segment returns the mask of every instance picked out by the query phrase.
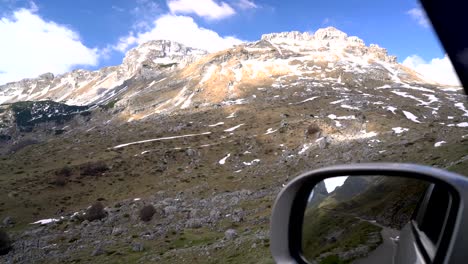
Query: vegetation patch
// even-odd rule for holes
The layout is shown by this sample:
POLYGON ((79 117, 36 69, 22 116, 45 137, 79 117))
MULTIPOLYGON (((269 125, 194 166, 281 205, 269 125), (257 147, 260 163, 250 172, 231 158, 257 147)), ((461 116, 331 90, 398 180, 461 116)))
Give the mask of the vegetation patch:
POLYGON ((90 207, 86 210, 85 219, 89 221, 99 220, 106 217, 107 215, 107 214, 104 209, 104 207, 102 203, 98 201, 99 202, 96 202, 90 207))
POLYGON ((105 104, 100 106, 102 109, 107 110, 114 108, 118 100, 113 100, 109 101, 109 102, 105 104))
POLYGON ((18 102, 11 104, 11 109, 12 109, 16 124, 21 132, 31 132, 35 125, 39 123, 55 121, 54 122, 61 124, 68 121, 76 115, 87 111, 89 106, 78 106, 68 105, 48 100, 49 101, 30 101, 18 102))
POLYGON ((110 169, 108 167, 104 162, 100 161, 96 161, 98 162, 89 162, 84 164, 80 166, 80 175, 85 176, 96 176, 100 175, 110 169))
MULTIPOLYGON (((303 235, 303 254, 309 260, 318 258, 321 262, 327 257, 331 257, 326 261, 331 261, 335 258, 328 256, 322 259, 321 255, 325 253, 342 252, 348 251, 356 248, 359 246, 368 244, 370 239, 381 231, 381 228, 364 221, 361 221, 353 216, 341 215, 328 211, 324 211, 318 208, 315 208, 306 213, 304 218, 303 235)), ((378 235, 379 241, 376 241, 369 245, 369 249, 375 248, 381 241, 380 235, 378 235)), ((327 263, 336 263, 334 262, 324 262, 327 263)))

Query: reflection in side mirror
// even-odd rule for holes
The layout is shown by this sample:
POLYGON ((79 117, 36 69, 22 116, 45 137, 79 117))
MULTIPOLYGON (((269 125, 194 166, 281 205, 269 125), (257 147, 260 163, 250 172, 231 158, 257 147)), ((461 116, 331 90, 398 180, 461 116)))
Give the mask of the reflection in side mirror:
POLYGON ((411 259, 410 255, 418 253, 407 249, 418 239, 427 241, 424 249, 429 256, 434 254, 437 243, 441 236, 450 202, 450 193, 429 182, 407 178, 383 176, 344 176, 325 179, 317 184, 311 191, 304 214, 302 233, 302 253, 304 258, 311 263, 398 263, 398 259, 411 259), (437 192, 437 211, 428 216, 431 201, 437 192))

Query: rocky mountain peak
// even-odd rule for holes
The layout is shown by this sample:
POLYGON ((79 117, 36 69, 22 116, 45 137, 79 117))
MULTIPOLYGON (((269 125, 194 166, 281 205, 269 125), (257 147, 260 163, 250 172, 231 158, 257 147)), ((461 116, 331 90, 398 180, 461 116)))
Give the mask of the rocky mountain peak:
POLYGON ((326 40, 333 39, 342 40, 346 40, 348 35, 345 33, 333 27, 328 27, 326 28, 322 28, 317 30, 314 34, 314 38, 318 40, 326 40))
MULTIPOLYGON (((263 40, 273 41, 278 40, 291 40, 310 41, 333 40, 346 40, 348 36, 347 34, 333 27, 328 27, 326 28, 322 28, 318 29, 315 33, 305 32, 294 31, 277 33, 263 34, 261 38, 263 40)), ((352 37, 355 38, 357 37, 352 37)))
POLYGON ((194 59, 207 54, 206 51, 185 46, 177 42, 166 40, 151 40, 136 47, 127 52, 123 60, 123 65, 127 67, 127 69, 133 72, 139 65, 146 61, 158 64, 163 64, 186 63, 194 60, 194 59))
POLYGON ((53 73, 47 72, 49 73, 45 73, 38 76, 39 79, 49 80, 53 80, 54 78, 55 77, 53 73))
POLYGON ((276 40, 282 40, 286 39, 291 40, 312 40, 314 36, 307 32, 301 33, 303 32, 295 31, 289 31, 291 32, 286 32, 274 33, 264 34, 261 36, 261 40, 273 41, 276 40))
POLYGON ((316 50, 321 51, 322 55, 326 53, 336 58, 341 58, 343 54, 347 54, 361 58, 364 57, 388 63, 396 63, 396 56, 389 56, 386 49, 382 48, 377 45, 373 44, 366 46, 363 40, 355 36, 349 36, 344 32, 333 27, 329 27, 325 28, 321 28, 313 33, 306 32, 302 33, 297 31, 274 33, 262 35, 262 40, 268 41, 279 46, 281 48, 302 52, 316 50))

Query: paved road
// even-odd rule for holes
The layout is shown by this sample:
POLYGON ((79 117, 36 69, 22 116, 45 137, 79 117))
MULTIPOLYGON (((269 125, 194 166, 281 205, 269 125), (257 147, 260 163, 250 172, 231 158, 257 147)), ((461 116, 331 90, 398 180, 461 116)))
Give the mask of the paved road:
POLYGON ((364 258, 353 261, 353 264, 376 264, 374 263, 383 264, 394 264, 394 257, 396 249, 396 244, 393 239, 398 236, 400 232, 398 230, 389 228, 381 225, 373 221, 363 219, 356 217, 362 221, 366 221, 374 225, 378 226, 382 228, 381 233, 383 239, 383 243, 378 246, 374 251, 370 252, 368 256, 364 258))

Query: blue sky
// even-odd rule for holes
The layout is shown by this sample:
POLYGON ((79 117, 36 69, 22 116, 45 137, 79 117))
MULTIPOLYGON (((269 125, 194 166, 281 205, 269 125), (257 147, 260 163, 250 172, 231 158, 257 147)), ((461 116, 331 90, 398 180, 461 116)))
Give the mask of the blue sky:
POLYGON ((36 36, 29 39, 30 45, 21 44, 21 49, 30 49, 43 54, 37 58, 31 51, 26 59, 30 67, 35 69, 23 74, 14 72, 23 67, 19 63, 21 55, 1 54, 11 58, 14 62, 0 62, 0 84, 17 78, 32 77, 40 72, 49 71, 59 73, 76 68, 96 69, 105 66, 120 64, 126 51, 132 47, 147 40, 161 38, 170 38, 188 45, 213 51, 225 48, 242 41, 252 41, 260 39, 261 35, 266 33, 297 30, 313 32, 322 27, 333 26, 351 35, 359 36, 367 44, 375 43, 388 49, 389 53, 397 56, 399 62, 412 63, 414 67, 430 63, 435 59, 444 59, 444 53, 416 0, 373 1, 369 0, 321 0, 317 1, 243 0, 92 0, 71 1, 51 0, 0 0, 0 32, 3 40, 11 40, 11 43, 0 44, 0 49, 14 49, 19 46, 15 41, 26 41, 18 34, 36 36), (59 39, 58 44, 47 42, 55 38, 59 39), (27 23, 41 26, 33 29, 27 23), (54 53, 63 54, 59 59, 54 53), (41 64, 40 60, 49 62, 41 64), (57 51, 64 48, 63 53, 57 51), (73 56, 67 53, 78 54, 73 56))

